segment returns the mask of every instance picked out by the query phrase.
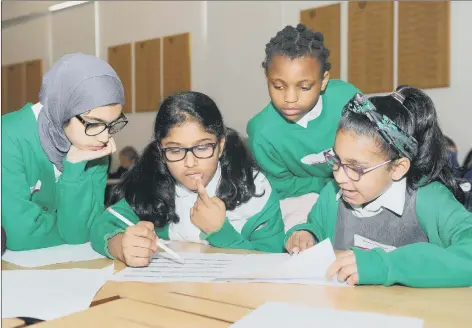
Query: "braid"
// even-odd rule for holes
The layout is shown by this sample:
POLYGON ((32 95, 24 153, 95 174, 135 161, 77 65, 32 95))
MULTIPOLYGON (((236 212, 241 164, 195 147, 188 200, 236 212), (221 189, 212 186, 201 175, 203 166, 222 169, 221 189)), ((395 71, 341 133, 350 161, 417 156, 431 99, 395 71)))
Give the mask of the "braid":
POLYGON ((271 60, 274 55, 283 55, 293 59, 302 57, 308 55, 314 56, 320 63, 323 70, 322 73, 330 70, 331 64, 327 61, 329 56, 329 51, 324 44, 324 37, 322 33, 312 31, 302 24, 298 24, 296 28, 289 25, 277 33, 275 37, 271 38, 270 42, 266 44, 266 50, 265 48, 266 57, 261 66, 267 71, 271 60))

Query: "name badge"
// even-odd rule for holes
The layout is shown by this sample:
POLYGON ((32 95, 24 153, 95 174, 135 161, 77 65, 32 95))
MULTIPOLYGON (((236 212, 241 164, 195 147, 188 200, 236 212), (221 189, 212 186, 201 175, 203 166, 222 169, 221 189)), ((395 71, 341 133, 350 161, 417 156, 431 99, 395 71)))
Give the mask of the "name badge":
POLYGON ((396 247, 388 245, 383 244, 372 240, 362 236, 355 234, 354 237, 354 246, 359 248, 364 249, 370 250, 376 248, 381 248, 388 252, 392 251, 396 249, 396 247))

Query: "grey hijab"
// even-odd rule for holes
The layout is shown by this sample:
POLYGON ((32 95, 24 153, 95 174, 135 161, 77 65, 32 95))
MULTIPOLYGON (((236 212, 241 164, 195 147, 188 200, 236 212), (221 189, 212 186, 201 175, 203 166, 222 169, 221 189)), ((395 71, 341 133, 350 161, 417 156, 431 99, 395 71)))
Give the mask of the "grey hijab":
POLYGON ((111 66, 106 62, 94 56, 78 53, 74 53, 62 57, 43 77, 39 100, 43 107, 38 118, 38 127, 40 143, 48 158, 59 170, 63 172, 63 160, 70 148, 71 144, 64 132, 64 124, 73 117, 98 107, 114 104, 124 105, 124 91, 121 81, 111 66))

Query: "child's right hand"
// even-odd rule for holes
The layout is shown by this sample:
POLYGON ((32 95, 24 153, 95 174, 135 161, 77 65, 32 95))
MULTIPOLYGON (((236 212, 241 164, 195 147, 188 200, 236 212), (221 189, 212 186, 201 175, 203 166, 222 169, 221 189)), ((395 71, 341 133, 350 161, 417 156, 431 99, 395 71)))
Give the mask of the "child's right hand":
POLYGON ((123 259, 126 265, 133 267, 144 267, 149 265, 151 257, 158 250, 156 242, 158 238, 155 233, 153 222, 141 221, 134 226, 128 227, 124 233, 121 241, 123 259))
POLYGON ((297 231, 293 233, 287 241, 286 246, 287 251, 291 254, 295 253, 296 254, 302 251, 315 245, 316 242, 314 237, 310 232, 301 230, 303 231, 297 231))
POLYGON ((116 145, 113 138, 110 138, 108 142, 105 147, 99 150, 83 150, 78 148, 73 145, 71 145, 66 157, 68 162, 75 163, 86 161, 89 161, 100 158, 110 155, 116 151, 116 145))

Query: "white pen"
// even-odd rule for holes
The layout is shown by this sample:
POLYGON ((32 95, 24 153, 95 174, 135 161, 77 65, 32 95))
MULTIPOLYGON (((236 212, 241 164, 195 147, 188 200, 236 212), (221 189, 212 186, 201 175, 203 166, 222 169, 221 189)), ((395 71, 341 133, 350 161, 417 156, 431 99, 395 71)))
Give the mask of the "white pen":
MULTIPOLYGON (((174 259, 181 263, 184 263, 184 260, 176 253, 171 249, 165 245, 158 239, 156 242, 157 246, 162 249, 166 252, 170 254, 174 259)), ((111 208, 107 208, 107 210, 117 218, 127 225, 129 226, 133 226, 136 224, 134 224, 122 215, 111 208)))

